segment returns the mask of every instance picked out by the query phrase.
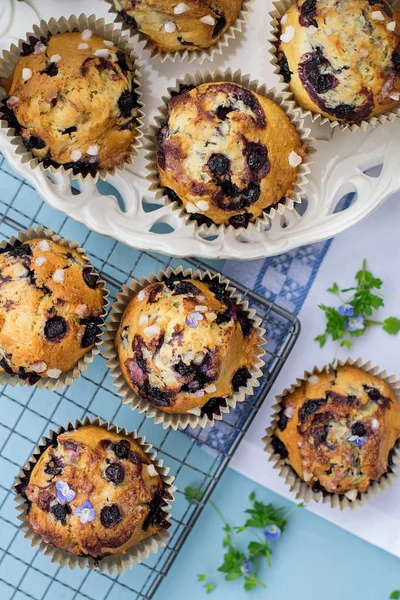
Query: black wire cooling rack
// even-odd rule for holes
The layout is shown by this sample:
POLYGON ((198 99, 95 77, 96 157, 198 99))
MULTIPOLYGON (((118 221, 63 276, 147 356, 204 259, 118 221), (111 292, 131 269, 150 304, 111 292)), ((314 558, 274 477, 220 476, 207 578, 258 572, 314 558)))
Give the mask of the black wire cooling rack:
MULTIPOLYGON (((64 391, 50 392, 33 387, 5 386, 0 392, 0 600, 21 600, 26 597, 35 600, 65 599, 70 600, 150 600, 171 566, 186 539, 287 358, 299 334, 300 326, 296 317, 240 285, 232 282, 262 319, 267 341, 263 381, 255 395, 246 400, 214 427, 188 432, 165 430, 122 404, 116 394, 102 356, 98 356, 82 377, 64 391), (144 563, 116 577, 89 571, 75 571, 52 564, 49 558, 32 548, 19 529, 14 507, 12 487, 14 477, 25 462, 44 433, 86 415, 101 417, 129 430, 136 429, 152 443, 176 479, 177 490, 172 509, 171 534, 166 546, 144 563), (203 492, 202 500, 196 505, 187 502, 184 491, 186 486, 194 483, 203 492)), ((110 239, 98 235, 47 206, 29 185, 13 173, 0 155, 0 238, 7 238, 30 225, 44 224, 72 240, 76 239, 87 249, 93 264, 101 273, 113 298, 122 285, 132 278, 180 264, 205 270, 210 266, 194 259, 180 261, 153 253, 136 251, 110 239)))

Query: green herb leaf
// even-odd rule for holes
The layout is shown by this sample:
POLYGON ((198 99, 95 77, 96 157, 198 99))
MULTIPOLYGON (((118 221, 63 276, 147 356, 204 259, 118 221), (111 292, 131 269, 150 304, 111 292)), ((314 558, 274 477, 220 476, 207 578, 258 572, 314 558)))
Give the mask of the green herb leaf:
POLYGON ((314 340, 319 342, 321 349, 326 343, 327 339, 327 335, 326 334, 322 334, 318 336, 313 339, 316 339, 314 340))
POLYGON ((341 347, 349 349, 353 346, 348 337, 359 337, 363 335, 368 327, 380 325, 386 331, 391 334, 396 334, 400 332, 400 320, 394 317, 390 317, 383 322, 370 319, 374 312, 384 306, 384 299, 378 292, 381 288, 383 284, 382 280, 374 276, 367 268, 366 260, 364 260, 361 269, 356 273, 355 278, 357 285, 341 289, 336 281, 328 290, 328 292, 338 295, 342 303, 346 305, 350 305, 353 309, 353 314, 351 317, 342 315, 338 312, 341 307, 331 307, 320 303, 319 308, 325 313, 326 321, 325 331, 314 339, 316 340, 322 348, 325 345, 329 337, 334 341, 339 341, 341 347), (348 319, 356 319, 361 317, 364 319, 365 326, 361 329, 351 331, 347 329, 348 319), (350 298, 343 298, 341 294, 353 293, 350 298))
POLYGON ((393 590, 389 597, 392 600, 396 600, 400 599, 400 590, 393 590))
POLYGON ((200 581, 205 581, 207 577, 205 574, 197 574, 196 576, 199 582, 200 581))
POLYGON ((245 527, 252 527, 264 529, 267 525, 274 524, 278 525, 283 532, 286 525, 286 520, 283 514, 284 510, 282 507, 277 509, 271 504, 265 504, 262 502, 255 500, 253 502, 253 506, 245 511, 250 516, 245 523, 245 527))
POLYGON ((256 587, 257 583, 253 579, 247 578, 245 578, 244 587, 245 591, 250 591, 256 587))
POLYGON ((343 339, 340 344, 341 347, 345 347, 350 350, 352 346, 352 342, 351 341, 347 339, 343 339))
POLYGON ((228 550, 224 555, 224 560, 222 564, 218 569, 218 571, 229 574, 229 573, 233 573, 236 575, 232 578, 236 578, 242 576, 241 569, 242 564, 246 557, 244 553, 232 546, 229 546, 228 550))
POLYGON ((201 499, 203 495, 203 493, 200 489, 193 486, 187 486, 184 491, 186 500, 191 504, 197 504, 201 499))
POLYGON ((270 557, 272 553, 270 549, 267 540, 266 543, 262 543, 255 541, 251 541, 248 545, 248 550, 252 558, 253 557, 263 557, 261 556, 268 558, 270 557))
POLYGON ((207 583, 203 586, 206 591, 207 594, 211 593, 216 588, 216 584, 212 583, 207 583))
POLYGON ((394 317, 389 317, 383 321, 383 325, 382 326, 384 330, 388 333, 393 335, 398 333, 400 330, 400 319, 398 319, 394 317))
POLYGON ((336 295, 340 293, 340 289, 337 283, 335 281, 331 287, 326 290, 331 293, 336 294, 336 295))

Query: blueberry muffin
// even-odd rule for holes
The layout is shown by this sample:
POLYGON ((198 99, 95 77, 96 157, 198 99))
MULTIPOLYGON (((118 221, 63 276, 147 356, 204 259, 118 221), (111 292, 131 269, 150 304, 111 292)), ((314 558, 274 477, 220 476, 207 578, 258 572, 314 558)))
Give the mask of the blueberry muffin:
POLYGON ((265 210, 283 200, 291 193, 299 174, 299 167, 306 153, 299 134, 282 109, 273 101, 234 83, 216 82, 183 89, 169 100, 167 122, 158 130, 157 143, 157 162, 160 184, 171 201, 183 204, 184 208, 199 225, 230 225, 236 228, 245 227, 262 215, 265 210))
POLYGON ((279 61, 284 78, 300 105, 331 120, 346 123, 358 123, 391 110, 400 102, 400 14, 384 0, 347 0, 340 2, 333 0, 298 0, 289 9, 280 24, 279 61))
POLYGON ((130 301, 123 315, 115 339, 115 346, 123 376, 131 389, 139 396, 164 412, 213 417, 213 414, 220 414, 220 408, 226 406, 226 398, 246 385, 251 376, 250 371, 256 360, 258 346, 260 342, 252 321, 246 313, 227 292, 226 287, 217 280, 206 277, 202 280, 187 278, 181 274, 171 276, 147 286, 130 301))
POLYGON ((3 108, 3 117, 22 139, 27 149, 46 166, 72 168, 74 174, 95 175, 100 169, 111 170, 125 161, 130 153, 137 133, 138 97, 134 81, 135 71, 131 60, 113 43, 85 30, 54 35, 48 39, 31 37, 22 47, 21 56, 10 77, 2 82, 8 95, 3 108))
POLYGON ((355 500, 359 492, 366 492, 371 483, 390 471, 392 451, 400 434, 400 408, 394 392, 388 384, 381 379, 353 366, 343 366, 312 375, 292 392, 283 397, 272 440, 272 447, 308 486, 318 493, 346 495, 350 500, 355 500))
POLYGON ((14 246, 8 245, 0 251, 0 372, 16 375, 32 384, 44 377, 56 378, 72 369, 83 355, 90 350, 98 339, 101 329, 104 300, 104 293, 97 276, 78 251, 45 238, 37 238, 21 243, 17 241, 14 246))
POLYGON ((187 50, 197 51, 208 48, 216 44, 237 18, 244 0, 186 0, 182 3, 177 0, 113 0, 116 9, 130 28, 141 32, 150 39, 154 47, 164 52, 171 52, 187 50))
POLYGON ((95 425, 84 426, 59 434, 42 453, 32 471, 23 478, 16 490, 29 502, 26 520, 31 529, 45 541, 76 556, 87 556, 99 559, 108 555, 122 555, 141 541, 159 531, 170 527, 163 509, 166 505, 164 484, 156 469, 138 443, 131 438, 104 429, 95 425))

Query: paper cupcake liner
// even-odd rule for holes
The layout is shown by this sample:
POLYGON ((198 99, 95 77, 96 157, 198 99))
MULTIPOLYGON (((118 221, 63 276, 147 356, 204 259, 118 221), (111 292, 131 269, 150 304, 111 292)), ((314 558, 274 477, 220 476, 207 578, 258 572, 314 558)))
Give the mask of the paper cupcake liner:
POLYGON ((164 430, 169 427, 174 429, 199 426, 203 428, 208 425, 212 426, 239 403, 254 394, 254 390, 260 385, 259 380, 262 375, 263 362, 262 357, 265 353, 263 347, 266 342, 263 336, 266 332, 261 326, 261 320, 255 316, 256 310, 248 308, 248 302, 243 302, 240 297, 227 279, 223 278, 220 274, 214 275, 207 271, 202 274, 199 270, 193 272, 191 268, 184 270, 181 266, 176 269, 168 267, 166 271, 160 270, 157 275, 152 273, 148 278, 142 277, 140 281, 132 280, 129 286, 124 285, 112 307, 109 319, 106 324, 107 330, 105 334, 103 355, 108 359, 107 366, 111 369, 110 374, 114 379, 114 384, 118 389, 117 394, 122 397, 122 404, 129 404, 132 410, 138 409, 139 413, 146 413, 146 418, 153 418, 155 424, 161 424, 164 430), (181 272, 185 276, 202 281, 206 278, 217 279, 219 283, 225 285, 227 290, 253 321, 259 340, 255 363, 250 370, 251 377, 246 385, 226 398, 226 407, 220 406, 220 414, 214 414, 211 420, 207 415, 201 416, 190 414, 179 414, 167 413, 162 411, 134 393, 127 383, 121 370, 114 344, 115 336, 124 312, 129 303, 138 292, 150 284, 181 272))
MULTIPOLYGON (((87 370, 89 365, 100 351, 100 347, 102 344, 102 333, 96 336, 95 344, 77 363, 69 372, 63 373, 57 378, 42 377, 35 384, 40 390, 46 388, 53 392, 57 388, 63 390, 67 385, 71 385, 73 381, 81 376, 82 372, 87 370)), ((78 251, 86 263, 91 266, 85 249, 80 247, 77 242, 71 242, 67 239, 56 234, 50 229, 45 229, 41 224, 36 228, 29 227, 27 231, 19 232, 18 237, 13 236, 8 240, 4 240, 0 242, 0 249, 4 249, 8 244, 14 246, 17 241, 22 242, 37 238, 44 238, 49 239, 63 246, 67 246, 78 251)), ((27 381, 20 378, 16 375, 0 372, 0 385, 4 384, 8 384, 12 386, 21 385, 31 385, 27 381)), ((103 313, 100 315, 103 321, 99 326, 103 330, 105 318, 107 313, 109 291, 105 287, 105 281, 101 279, 99 274, 98 282, 102 288, 103 294, 103 313)))
MULTIPOLYGON (((8 129, 7 135, 10 139, 10 143, 15 147, 15 153, 21 156, 22 163, 28 162, 31 169, 39 168, 45 173, 48 169, 53 174, 61 172, 74 179, 78 179, 83 182, 88 178, 96 183, 100 179, 105 180, 108 175, 113 175, 118 171, 123 171, 127 165, 132 164, 134 157, 138 155, 139 150, 142 146, 144 105, 141 99, 140 82, 141 76, 140 72, 141 64, 134 50, 134 44, 129 41, 129 37, 118 30, 114 30, 114 24, 106 24, 104 19, 97 19, 94 14, 88 17, 82 13, 79 17, 73 15, 68 18, 62 17, 58 20, 53 18, 48 21, 42 20, 39 25, 33 25, 33 32, 27 33, 26 39, 20 39, 17 46, 13 43, 10 49, 3 51, 3 56, 0 60, 0 77, 7 77, 11 75, 19 59, 22 48, 22 44, 32 36, 39 38, 66 32, 89 30, 107 40, 111 41, 123 51, 131 60, 134 65, 135 73, 133 80, 136 86, 136 91, 138 95, 138 109, 136 131, 136 135, 129 155, 124 162, 110 170, 99 169, 94 176, 90 174, 84 176, 80 173, 75 175, 72 168, 66 169, 62 164, 58 167, 50 166, 46 168, 41 160, 36 157, 25 147, 21 136, 15 134, 15 130, 9 126, 3 119, 0 124, 2 128, 8 129)), ((5 97, 4 93, 1 98, 5 97)))
POLYGON ((105 430, 130 437, 138 443, 149 459, 153 463, 165 486, 165 494, 163 498, 166 503, 164 510, 166 514, 166 520, 170 519, 170 510, 176 488, 173 484, 175 478, 169 475, 170 468, 163 466, 163 460, 157 458, 157 453, 152 450, 152 445, 146 442, 146 438, 138 435, 137 431, 127 432, 126 428, 122 429, 115 425, 101 421, 99 417, 92 419, 86 416, 83 421, 77 419, 74 424, 70 423, 65 427, 59 426, 58 431, 50 430, 48 435, 42 437, 42 441, 36 447, 25 467, 20 470, 19 476, 15 478, 15 486, 16 494, 15 499, 18 518, 21 523, 20 527, 25 533, 24 537, 30 540, 32 547, 38 547, 39 551, 50 557, 52 563, 58 563, 62 569, 67 565, 72 569, 78 568, 83 569, 88 568, 92 570, 97 569, 102 573, 108 571, 111 575, 117 571, 121 575, 126 568, 132 568, 135 563, 140 563, 148 558, 151 553, 157 553, 159 547, 164 547, 170 534, 167 530, 163 530, 150 536, 128 550, 125 554, 105 557, 98 559, 86 556, 77 556, 46 542, 36 533, 30 527, 26 519, 29 503, 19 492, 19 487, 31 474, 36 463, 41 455, 57 438, 63 432, 77 429, 82 426, 91 425, 99 426, 105 430))
POLYGON ((310 371, 305 371, 302 378, 297 378, 296 382, 275 398, 277 403, 272 406, 273 411, 271 424, 266 430, 266 435, 262 440, 265 444, 264 451, 270 454, 269 461, 273 463, 273 468, 279 470, 279 474, 290 488, 290 491, 295 493, 295 498, 307 502, 313 500, 317 502, 328 503, 333 508, 338 507, 342 510, 348 508, 353 509, 357 506, 361 506, 375 495, 386 489, 387 485, 392 485, 397 476, 394 472, 400 459, 399 438, 393 448, 393 466, 389 466, 389 470, 381 476, 379 480, 372 482, 366 492, 358 492, 356 497, 336 493, 328 494, 320 492, 314 492, 297 474, 292 467, 285 462, 279 455, 275 453, 271 442, 278 419, 282 400, 302 385, 310 376, 334 370, 338 366, 353 366, 361 369, 371 375, 379 378, 390 385, 400 403, 400 382, 394 375, 390 376, 378 367, 373 367, 370 361, 365 363, 360 357, 356 360, 349 358, 345 361, 339 361, 334 365, 330 364, 320 368, 316 366, 310 371))
POLYGON ((248 22, 247 13, 252 11, 250 5, 253 0, 243 0, 242 7, 236 19, 216 44, 207 49, 197 51, 191 50, 180 50, 173 52, 160 50, 149 37, 144 34, 139 30, 133 29, 126 24, 122 17, 116 9, 112 0, 104 0, 110 5, 109 12, 114 18, 114 23, 121 27, 122 31, 129 31, 131 36, 135 37, 137 41, 145 44, 144 49, 149 51, 151 58, 158 57, 162 63, 167 60, 178 61, 182 61, 187 58, 189 64, 198 59, 200 66, 207 59, 212 61, 215 55, 222 55, 225 49, 238 34, 242 33, 245 24, 248 22))
MULTIPOLYGON (((390 111, 355 124, 341 123, 337 121, 333 121, 323 115, 304 108, 299 104, 290 89, 290 85, 284 81, 284 79, 280 72, 277 53, 279 44, 280 30, 280 20, 294 2, 294 0, 278 0, 273 2, 274 10, 269 14, 271 18, 271 31, 268 41, 270 46, 269 51, 271 58, 271 64, 274 65, 274 72, 284 87, 284 91, 289 93, 289 97, 301 111, 301 115, 303 119, 310 118, 312 122, 319 122, 321 126, 328 123, 332 129, 337 128, 342 131, 350 130, 353 133, 361 129, 364 132, 388 121, 391 122, 400 116, 400 106, 390 111)), ((395 0, 392 4, 399 9, 400 5, 400 0, 395 0)))
POLYGON ((313 147, 314 140, 310 136, 310 129, 305 127, 301 113, 293 100, 288 100, 289 96, 287 92, 279 93, 274 89, 269 90, 265 84, 261 85, 255 80, 251 80, 249 75, 242 75, 240 70, 233 72, 229 69, 223 72, 218 70, 213 73, 208 70, 203 73, 198 71, 193 75, 187 74, 184 79, 176 81, 176 86, 167 89, 169 95, 162 98, 162 104, 158 109, 154 124, 150 126, 144 142, 147 162, 146 166, 148 173, 147 179, 150 183, 149 190, 155 192, 156 199, 162 199, 166 205, 171 205, 172 210, 179 212, 179 218, 185 219, 185 225, 193 227, 196 232, 202 232, 204 236, 217 235, 231 231, 237 236, 245 232, 247 228, 236 229, 230 225, 220 224, 214 224, 210 226, 197 224, 197 222, 190 219, 190 215, 181 204, 168 198, 160 185, 157 164, 157 133, 162 124, 166 122, 168 113, 168 102, 174 94, 189 85, 198 86, 204 83, 217 82, 228 82, 240 85, 255 93, 265 96, 281 107, 300 135, 300 139, 306 150, 306 155, 299 168, 298 177, 291 194, 287 195, 284 202, 280 202, 267 208, 263 216, 258 217, 254 223, 249 223, 248 227, 253 227, 259 232, 263 226, 268 226, 270 221, 277 215, 281 215, 287 210, 293 210, 295 203, 300 203, 306 186, 312 160, 312 155, 315 151, 313 147))

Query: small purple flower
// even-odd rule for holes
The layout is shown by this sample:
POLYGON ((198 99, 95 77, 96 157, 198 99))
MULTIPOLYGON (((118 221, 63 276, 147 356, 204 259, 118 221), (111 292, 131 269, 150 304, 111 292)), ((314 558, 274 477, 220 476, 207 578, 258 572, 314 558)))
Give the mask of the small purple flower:
POLYGON ((196 328, 197 327, 199 322, 204 319, 204 316, 199 312, 196 311, 189 313, 186 317, 185 321, 186 325, 187 325, 192 328, 196 328))
POLYGON ((364 322, 364 318, 361 314, 356 317, 347 319, 346 322, 346 326, 348 330, 352 332, 354 331, 363 330, 365 326, 364 322))
POLYGON ((254 563, 248 559, 245 559, 242 564, 241 569, 242 574, 246 577, 249 577, 253 571, 255 567, 254 568, 254 563))
POLYGON ((340 306, 339 305, 338 312, 341 316, 352 317, 354 314, 354 307, 349 304, 344 304, 340 306))
POLYGON ((95 519, 96 513, 90 501, 88 499, 84 504, 76 508, 73 515, 80 517, 80 522, 83 524, 93 521, 95 519))
POLYGON ((75 493, 69 486, 66 482, 62 481, 57 481, 56 483, 57 495, 58 500, 62 503, 65 502, 69 503, 70 502, 74 499, 76 494, 75 493))
POLYGON ((281 535, 281 529, 276 524, 272 524, 267 526, 264 528, 264 535, 267 540, 272 541, 278 539, 281 535))
POLYGON ((367 440, 367 437, 363 436, 352 435, 348 437, 347 440, 353 443, 360 449, 367 440))

